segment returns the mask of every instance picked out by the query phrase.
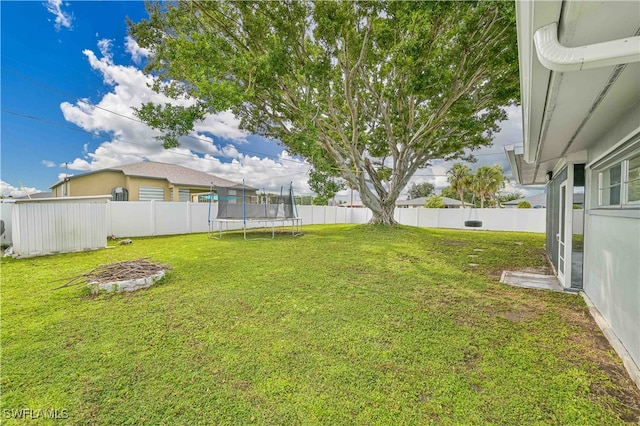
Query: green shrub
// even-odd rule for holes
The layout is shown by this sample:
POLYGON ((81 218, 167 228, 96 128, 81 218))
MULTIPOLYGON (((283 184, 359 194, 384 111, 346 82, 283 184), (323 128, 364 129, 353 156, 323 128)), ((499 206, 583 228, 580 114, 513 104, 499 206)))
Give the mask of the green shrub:
POLYGON ((426 200, 425 207, 428 208, 444 208, 446 207, 443 200, 441 196, 437 195, 434 195, 426 200))

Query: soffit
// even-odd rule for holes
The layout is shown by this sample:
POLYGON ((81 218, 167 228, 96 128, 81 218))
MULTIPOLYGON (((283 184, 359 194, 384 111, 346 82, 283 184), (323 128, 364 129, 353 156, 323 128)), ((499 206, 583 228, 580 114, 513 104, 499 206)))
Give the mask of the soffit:
MULTIPOLYGON (((569 154, 586 149, 594 145, 602 134, 616 122, 618 117, 640 100, 640 63, 629 64, 619 68, 607 67, 578 71, 544 73, 536 56, 532 69, 532 90, 534 95, 539 89, 546 93, 543 111, 541 103, 529 106, 539 111, 532 111, 531 117, 541 121, 531 124, 530 130, 540 129, 539 134, 530 133, 525 138, 531 145, 538 144, 537 164, 551 162, 569 154)), ((562 15, 559 31, 559 41, 568 48, 635 36, 640 29, 640 2, 563 2, 562 15)), ((533 31, 548 23, 536 19, 533 31)))

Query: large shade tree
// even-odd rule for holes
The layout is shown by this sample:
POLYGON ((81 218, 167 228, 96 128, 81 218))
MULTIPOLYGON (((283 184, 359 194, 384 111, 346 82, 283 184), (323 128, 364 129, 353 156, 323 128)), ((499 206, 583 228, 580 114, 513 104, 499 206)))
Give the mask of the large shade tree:
POLYGON ((188 134, 204 115, 230 109, 241 121, 241 126, 250 132, 280 141, 291 153, 304 157, 319 175, 342 177, 349 186, 358 190, 364 204, 373 211, 372 223, 392 224, 396 199, 414 173, 434 159, 461 158, 465 149, 489 145, 500 121, 506 118, 504 108, 518 99, 517 48, 513 2, 375 2, 298 1, 270 2, 197 1, 147 4, 149 19, 130 24, 130 32, 140 45, 153 51, 145 70, 156 77, 155 89, 177 100, 165 105, 144 104, 136 111, 143 120, 163 132, 164 147, 177 146, 179 137, 188 134))

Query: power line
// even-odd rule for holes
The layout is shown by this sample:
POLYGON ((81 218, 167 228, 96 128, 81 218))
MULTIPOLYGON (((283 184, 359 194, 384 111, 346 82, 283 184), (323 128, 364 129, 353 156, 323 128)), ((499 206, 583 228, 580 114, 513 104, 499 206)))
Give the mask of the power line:
MULTIPOLYGON (((50 91, 64 95, 64 96, 75 97, 74 95, 51 86, 33 78, 22 74, 17 71, 2 65, 2 69, 3 69, 17 76, 33 83, 50 91)), ((147 126, 148 124, 137 118, 119 113, 95 104, 84 99, 80 99, 77 101, 83 103, 95 108, 147 126)), ((302 164, 307 164, 303 161, 281 158, 276 155, 240 148, 234 146, 237 151, 244 154, 253 154, 265 157, 302 164)), ((208 139, 202 138, 191 135, 185 135, 183 136, 199 141, 208 143, 212 142, 208 139)), ((75 130, 90 133, 90 132, 84 130, 72 128, 69 126, 60 125, 60 123, 50 122, 48 123, 75 130)), ((40 121, 47 122, 38 117, 23 115, 22 116, 40 121)), ((15 115, 20 115, 19 113, 9 112, 15 115)), ((146 145, 138 144, 137 145, 145 146, 146 145)), ((130 143, 136 144, 132 142, 126 142, 130 143)))
MULTIPOLYGON (((2 66, 2 69, 11 73, 18 77, 44 88, 49 91, 61 94, 65 96, 75 97, 75 95, 49 85, 31 77, 25 75, 9 67, 2 66)), ((39 117, 20 113, 2 108, 2 112, 26 118, 75 131, 90 134, 90 132, 81 128, 55 122, 39 117)), ((77 101, 100 110, 147 126, 147 123, 137 118, 125 115, 115 111, 105 108, 83 99, 77 101)), ((287 161, 299 164, 309 164, 304 161, 295 160, 246 149, 239 148, 234 145, 235 150, 244 154, 253 154, 264 157, 276 159, 280 161, 287 161)), ((488 153, 470 153, 467 155, 478 156, 504 155, 504 152, 490 152, 488 153)), ((117 139, 118 142, 145 147, 149 147, 148 144, 139 143, 122 139, 117 139)), ((209 139, 202 138, 191 135, 184 135, 184 136, 201 142, 212 143, 209 139)), ((414 173, 413 177, 447 177, 447 175, 428 174, 424 175, 414 173)), ((189 154, 173 151, 172 154, 193 158, 194 154, 189 154)), ((280 177, 292 176, 309 173, 308 172, 298 172, 280 177)), ((195 155, 199 158, 210 160, 211 158, 197 156, 198 152, 194 150, 195 155)), ((347 170, 340 168, 331 168, 332 171, 342 171, 347 170)), ((220 151, 224 148, 218 148, 215 144, 211 144, 220 151)), ((201 154, 210 155, 210 153, 200 152, 201 154)))
MULTIPOLYGON (((1 68, 21 78, 27 80, 50 91, 64 95, 65 96, 74 97, 76 96, 72 94, 49 85, 31 77, 25 75, 13 69, 3 65, 1 68)), ((141 120, 135 117, 125 115, 115 111, 105 108, 83 99, 79 99, 78 102, 84 103, 102 111, 113 114, 126 119, 149 126, 148 124, 141 120)), ((304 164, 304 161, 293 160, 280 158, 275 155, 270 155, 265 153, 244 149, 239 149, 235 147, 239 152, 253 154, 268 157, 277 158, 283 161, 289 161, 304 164)), ((475 154, 470 151, 469 155, 476 156, 481 156, 504 155, 503 151, 498 152, 480 153, 475 154)), ((199 141, 209 143, 209 140, 191 135, 183 135, 186 137, 199 141)))
MULTIPOLYGON (((1 112, 33 120, 47 124, 56 126, 82 133, 91 134, 89 131, 76 127, 59 123, 39 117, 18 112, 6 109, 1 109, 1 112)), ((262 154, 258 153, 259 155, 263 155, 266 157, 273 157, 282 161, 288 161, 303 165, 308 165, 308 163, 279 157, 272 155, 262 154)), ((191 158, 193 158, 194 155, 201 159, 208 160, 213 160, 213 158, 201 157, 197 156, 197 154, 188 154, 175 151, 171 151, 173 154, 191 158)), ((128 144, 145 147, 149 147, 149 145, 130 141, 123 139, 117 139, 116 141, 128 144)), ((279 169, 279 167, 266 167, 272 169, 279 169)), ((308 172, 299 172, 295 174, 303 174, 308 172)), ((201 153, 207 155, 212 155, 208 153, 201 153)))
MULTIPOLYGON (((22 74, 17 71, 2 65, 2 69, 3 69, 17 76, 33 83, 50 91, 64 95, 64 96, 75 97, 73 94, 69 93, 48 85, 33 78, 22 74)), ((143 123, 142 121, 134 117, 128 116, 105 108, 87 101, 83 99, 79 99, 78 101, 89 105, 100 110, 128 119, 135 122, 143 123)))

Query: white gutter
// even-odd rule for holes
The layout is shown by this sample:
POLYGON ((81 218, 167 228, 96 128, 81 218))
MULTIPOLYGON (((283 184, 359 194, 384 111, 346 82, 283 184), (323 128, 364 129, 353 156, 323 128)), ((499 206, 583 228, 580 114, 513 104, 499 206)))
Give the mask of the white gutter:
POLYGON ((539 61, 548 69, 559 72, 581 70, 636 62, 640 62, 640 36, 633 37, 572 48, 564 46, 559 43, 557 34, 559 25, 555 22, 538 29, 533 36, 539 61))

